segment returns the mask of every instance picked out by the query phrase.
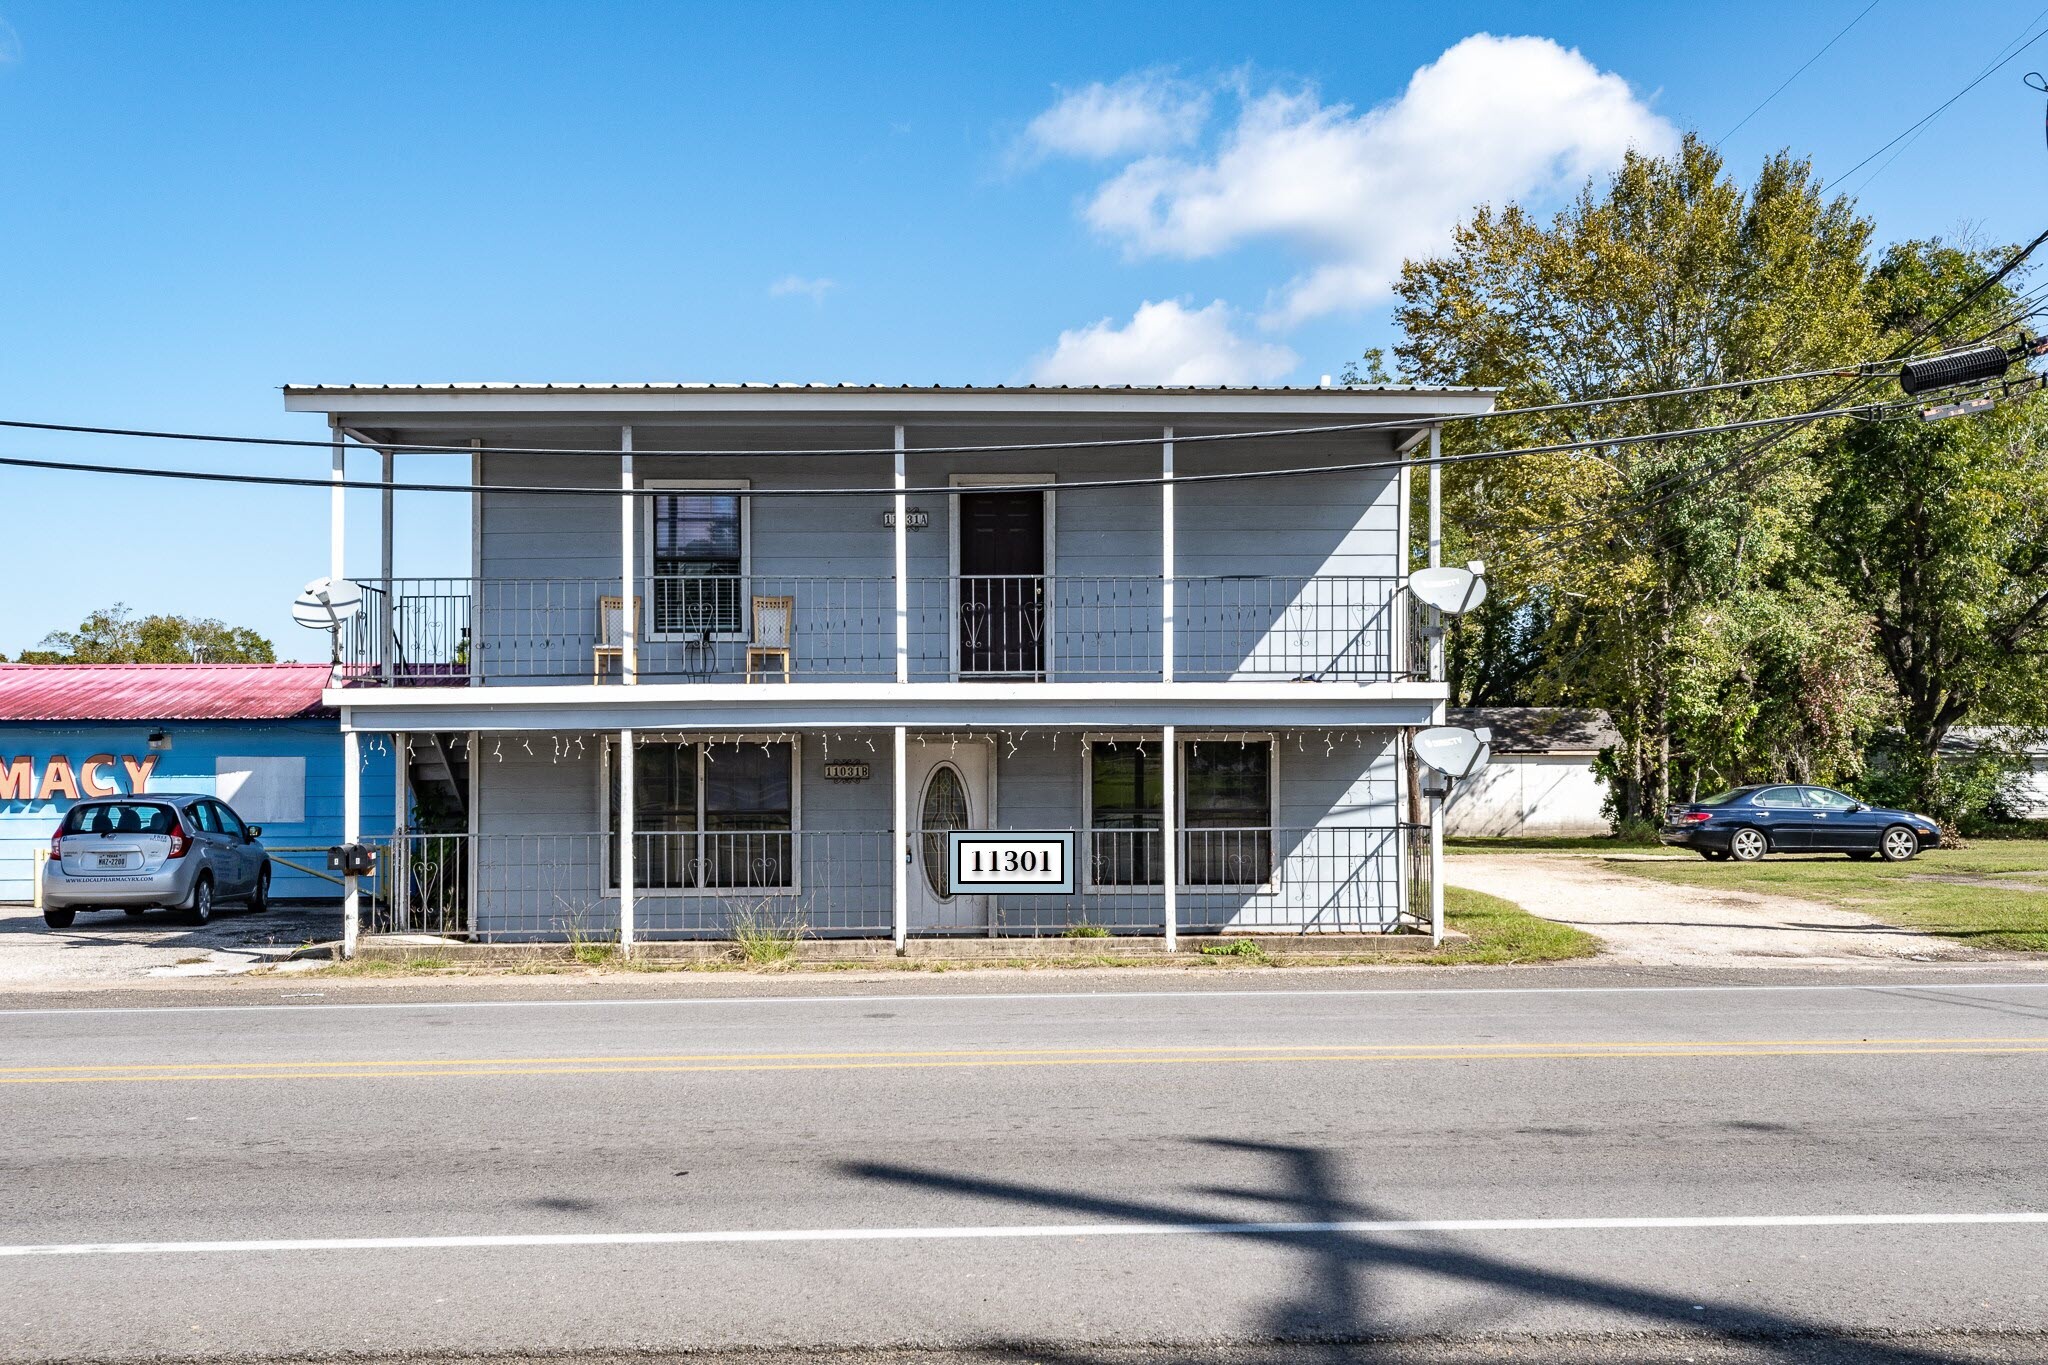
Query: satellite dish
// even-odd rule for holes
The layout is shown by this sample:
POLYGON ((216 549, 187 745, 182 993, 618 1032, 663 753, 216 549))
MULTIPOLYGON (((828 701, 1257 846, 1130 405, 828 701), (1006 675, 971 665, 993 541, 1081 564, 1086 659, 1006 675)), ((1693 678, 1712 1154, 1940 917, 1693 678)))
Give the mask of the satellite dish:
POLYGON ((1458 727, 1433 727, 1417 731, 1413 741, 1413 749, 1417 759, 1426 765, 1455 779, 1465 778, 1484 768, 1490 760, 1490 729, 1482 728, 1475 730, 1458 727))
POLYGON ((1477 607, 1485 601, 1487 593, 1483 562, 1473 561, 1466 568, 1443 567, 1418 570, 1409 575, 1410 590, 1423 603, 1449 614, 1461 614, 1477 607))
POLYGON ((308 582, 292 605, 292 614, 295 621, 308 628, 334 630, 339 628, 344 617, 351 616, 362 602, 362 592, 359 586, 347 579, 335 580, 323 577, 308 582))

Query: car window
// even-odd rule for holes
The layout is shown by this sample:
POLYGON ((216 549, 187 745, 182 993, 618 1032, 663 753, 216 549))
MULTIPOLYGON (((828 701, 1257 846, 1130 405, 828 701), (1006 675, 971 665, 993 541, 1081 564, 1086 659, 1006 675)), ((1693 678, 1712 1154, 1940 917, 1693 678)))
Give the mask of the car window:
POLYGON ((1808 805, 1812 808, 1832 812, 1845 813, 1856 804, 1852 798, 1830 789, 1810 787, 1802 789, 1808 805))
POLYGON ((215 810, 223 831, 236 839, 246 838, 246 828, 237 814, 227 805, 220 803, 213 803, 215 810))
POLYGON ((63 831, 67 834, 128 833, 169 833, 172 817, 168 808, 151 803, 121 802, 74 807, 65 820, 63 831))
POLYGON ((1746 796, 1755 789, 1744 787, 1721 792, 1700 798, 1693 803, 1700 806, 1715 807, 1726 805, 1746 796))
POLYGON ((191 808, 194 819, 201 830, 210 833, 220 833, 219 824, 210 802, 197 802, 191 808))
POLYGON ((1756 804, 1771 808, 1801 808, 1804 804, 1796 787, 1774 787, 1762 791, 1755 799, 1756 804))

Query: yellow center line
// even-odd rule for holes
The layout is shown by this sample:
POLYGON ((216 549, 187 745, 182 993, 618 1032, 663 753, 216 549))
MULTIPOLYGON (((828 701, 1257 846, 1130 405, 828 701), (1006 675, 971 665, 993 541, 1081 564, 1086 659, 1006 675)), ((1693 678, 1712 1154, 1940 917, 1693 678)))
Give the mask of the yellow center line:
POLYGON ((1996 1039, 1930 1039, 1785 1043, 1491 1045, 1505 1050, 1476 1051, 1478 1045, 1281 1049, 1008 1051, 983 1053, 775 1054, 658 1058, 583 1058, 485 1059, 463 1062, 394 1061, 351 1063, 192 1064, 179 1071, 155 1063, 126 1072, 115 1068, 85 1068, 62 1074, 0 1074, 0 1084, 16 1085, 257 1080, 427 1078, 734 1072, 1036 1068, 1070 1066, 1297 1064, 1316 1062, 1458 1062, 1660 1058, 2048 1054, 2048 1040, 1996 1039))

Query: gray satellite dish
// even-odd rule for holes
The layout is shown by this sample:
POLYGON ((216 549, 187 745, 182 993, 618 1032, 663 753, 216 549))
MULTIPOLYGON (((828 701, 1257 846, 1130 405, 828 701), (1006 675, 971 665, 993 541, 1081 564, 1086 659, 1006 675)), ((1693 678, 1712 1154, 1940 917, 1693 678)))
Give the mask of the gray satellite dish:
POLYGON ((1490 760, 1490 729, 1482 728, 1475 730, 1458 727, 1434 727, 1417 731, 1413 741, 1414 753, 1420 762, 1455 779, 1465 778, 1484 768, 1490 760))
POLYGON ((1409 586, 1415 597, 1427 605, 1449 614, 1460 614, 1478 607, 1486 600, 1487 590, 1483 562, 1474 561, 1464 568, 1446 566, 1415 571, 1409 577, 1409 586))
POLYGON ((335 580, 322 577, 309 582, 294 601, 292 608, 293 619, 301 625, 313 629, 337 630, 345 618, 353 615, 362 602, 362 591, 356 584, 345 579, 335 580))

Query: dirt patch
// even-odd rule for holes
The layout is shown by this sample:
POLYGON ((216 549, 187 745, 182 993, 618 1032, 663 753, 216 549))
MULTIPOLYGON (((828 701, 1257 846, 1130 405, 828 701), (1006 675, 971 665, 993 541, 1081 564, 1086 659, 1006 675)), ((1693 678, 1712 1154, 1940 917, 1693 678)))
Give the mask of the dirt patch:
POLYGON ((1815 901, 1734 890, 1712 890, 1655 882, 1618 872, 1589 857, 1506 855, 1459 855, 1446 860, 1447 882, 1511 900, 1533 914, 1577 927, 1604 940, 1611 960, 1659 966, 1869 965, 1875 961, 1992 961, 1999 957, 1815 901))
POLYGON ((0 987, 82 985, 103 982, 230 975, 280 961, 307 943, 338 938, 342 924, 338 905, 276 905, 264 914, 251 914, 236 906, 221 906, 206 926, 187 925, 175 911, 152 911, 133 917, 118 911, 81 913, 69 929, 51 930, 30 905, 0 905, 0 987))

